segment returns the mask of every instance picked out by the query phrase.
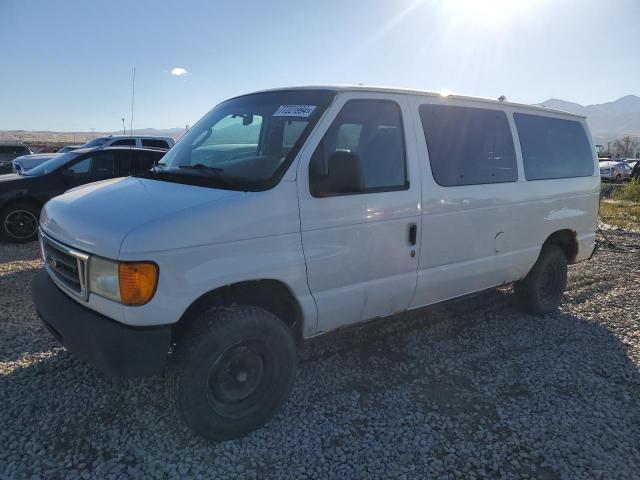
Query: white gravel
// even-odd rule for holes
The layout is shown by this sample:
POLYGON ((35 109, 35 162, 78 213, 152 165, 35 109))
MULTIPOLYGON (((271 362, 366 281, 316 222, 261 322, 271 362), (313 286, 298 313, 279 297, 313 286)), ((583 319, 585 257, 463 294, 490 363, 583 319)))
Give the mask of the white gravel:
MULTIPOLYGON (((169 410, 163 377, 123 382, 110 381, 83 364, 54 341, 38 321, 30 299, 29 280, 39 266, 36 244, 21 246, 0 245, 0 478, 9 478, 383 478, 462 478, 619 479, 640 477, 640 255, 601 250, 592 260, 570 268, 569 290, 560 312, 540 319, 515 311, 507 289, 377 322, 313 340, 304 347, 294 391, 282 412, 264 428, 241 440, 213 445, 191 434, 169 410)), ((640 243, 640 235, 609 231, 606 235, 615 242, 640 243)))

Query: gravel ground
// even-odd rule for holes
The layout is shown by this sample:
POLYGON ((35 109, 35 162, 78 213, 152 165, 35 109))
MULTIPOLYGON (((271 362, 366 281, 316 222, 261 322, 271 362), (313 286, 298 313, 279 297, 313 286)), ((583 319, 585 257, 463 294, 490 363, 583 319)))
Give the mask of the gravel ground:
MULTIPOLYGON (((640 473, 640 255, 600 250, 592 260, 570 268, 569 290, 560 312, 539 319, 515 311, 508 289, 429 308, 315 339, 303 348, 295 389, 283 410, 266 427, 241 440, 212 445, 191 434, 169 410, 163 377, 123 382, 112 382, 84 365, 54 342, 38 321, 30 299, 29 280, 40 265, 35 244, 24 246, 0 245, 0 477, 5 478, 345 478, 539 478, 543 479, 638 478, 640 473)), ((640 233, 607 232, 612 241, 640 243, 640 233)))

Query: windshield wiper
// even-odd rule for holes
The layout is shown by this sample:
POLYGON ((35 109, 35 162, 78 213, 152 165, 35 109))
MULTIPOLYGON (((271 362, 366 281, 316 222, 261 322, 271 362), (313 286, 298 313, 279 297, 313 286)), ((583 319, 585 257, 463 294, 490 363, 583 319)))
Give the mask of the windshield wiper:
POLYGON ((194 170, 205 173, 223 182, 226 186, 237 187, 240 186, 235 182, 231 180, 227 177, 223 175, 224 169, 217 167, 208 166, 202 163, 198 163, 193 165, 179 165, 178 168, 190 170, 194 170))
POLYGON ((186 169, 203 170, 203 171, 220 173, 224 172, 224 169, 217 167, 208 166, 204 164, 200 163, 196 163, 198 164, 190 165, 179 165, 178 167, 182 169, 186 169))

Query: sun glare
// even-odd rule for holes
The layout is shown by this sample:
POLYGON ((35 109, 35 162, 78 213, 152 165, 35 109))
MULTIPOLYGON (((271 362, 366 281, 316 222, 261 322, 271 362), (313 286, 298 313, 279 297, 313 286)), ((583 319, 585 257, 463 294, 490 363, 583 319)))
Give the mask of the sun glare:
POLYGON ((503 23, 526 11, 531 5, 532 0, 446 0, 445 5, 451 15, 460 20, 487 27, 494 27, 503 23))

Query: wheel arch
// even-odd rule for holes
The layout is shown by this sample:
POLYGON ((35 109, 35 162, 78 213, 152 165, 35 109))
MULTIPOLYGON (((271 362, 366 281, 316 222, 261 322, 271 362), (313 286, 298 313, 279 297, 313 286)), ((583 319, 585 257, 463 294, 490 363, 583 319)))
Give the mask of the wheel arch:
POLYGON ((543 250, 546 245, 556 245, 560 247, 564 253, 568 263, 570 264, 574 263, 577 256, 579 247, 578 244, 576 231, 568 229, 563 229, 554 232, 548 236, 542 246, 543 250))
POLYGON ((21 204, 25 203, 33 206, 39 209, 42 209, 45 203, 32 196, 18 196, 10 198, 3 199, 0 204, 0 210, 4 210, 12 205, 17 204, 21 204))
POLYGON ((258 307, 268 311, 284 322, 291 331, 297 344, 303 340, 304 319, 301 306, 290 288, 282 280, 268 279, 258 279, 239 282, 219 287, 205 293, 195 300, 186 310, 178 322, 173 325, 173 335, 174 341, 180 338, 193 322, 197 321, 201 313, 213 307, 229 307, 235 305, 248 305, 258 307))

